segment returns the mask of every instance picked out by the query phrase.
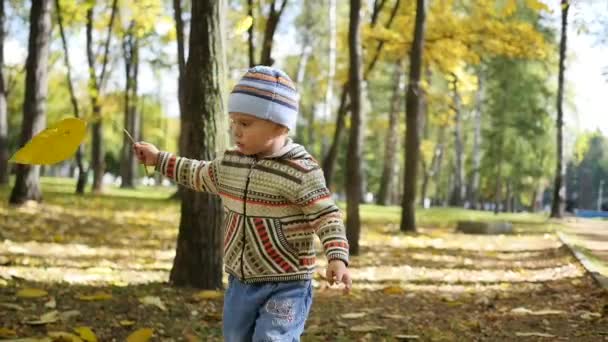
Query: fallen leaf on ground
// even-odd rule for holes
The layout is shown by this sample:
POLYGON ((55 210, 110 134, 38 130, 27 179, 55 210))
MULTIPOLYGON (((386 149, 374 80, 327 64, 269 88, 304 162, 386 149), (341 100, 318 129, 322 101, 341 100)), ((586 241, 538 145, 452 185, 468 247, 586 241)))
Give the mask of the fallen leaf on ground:
POLYGON ((54 298, 50 298, 50 300, 49 301, 45 303, 45 307, 51 309, 55 309, 56 307, 56 300, 54 298))
POLYGON ((4 338, 15 337, 16 335, 16 331, 8 328, 0 328, 0 337, 4 338))
POLYGON ((407 317, 403 315, 395 314, 382 314, 381 317, 384 318, 393 319, 397 320, 400 319, 407 319, 407 317))
POLYGON ((31 320, 24 322, 30 325, 42 325, 46 324, 53 323, 59 320, 59 312, 55 310, 42 315, 39 319, 35 320, 31 320))
POLYGON ((134 321, 126 320, 122 320, 118 323, 122 326, 126 327, 135 325, 136 322, 134 321))
POLYGON ((58 331, 54 331, 56 332, 50 332, 49 331, 48 336, 53 338, 54 341, 69 342, 83 342, 83 341, 80 337, 70 333, 66 332, 58 331))
POLYGON ((511 313, 521 315, 527 315, 525 314, 534 315, 553 315, 558 314, 556 315, 566 314, 566 312, 565 311, 557 310, 544 310, 534 311, 523 307, 519 307, 511 310, 511 313))
POLYGON ((60 313, 60 317, 62 321, 67 321, 71 319, 73 317, 79 316, 80 315, 80 311, 76 310, 70 310, 60 313))
POLYGON ((593 320, 597 318, 601 318, 602 315, 599 313, 586 311, 582 313, 580 317, 585 320, 593 320))
POLYGON ((402 340, 406 341, 411 340, 416 340, 421 338, 417 335, 395 335, 395 338, 398 340, 402 340))
POLYGON ((377 325, 369 324, 362 324, 364 325, 355 326, 350 328, 351 331, 356 332, 372 332, 386 329, 386 327, 377 325))
POLYGON ((149 328, 143 328, 137 330, 131 334, 127 337, 127 342, 145 342, 149 341, 153 334, 154 330, 149 328))
POLYGON ((384 294, 393 295, 405 294, 405 290, 403 288, 396 286, 390 286, 383 289, 383 291, 384 294))
POLYGON ((149 296, 144 296, 146 297, 139 298, 140 302, 143 304, 156 306, 157 307, 163 311, 164 311, 168 310, 162 301, 159 297, 149 296))
POLYGON ((342 314, 341 317, 345 319, 354 319, 361 318, 367 315, 368 314, 364 312, 361 312, 357 313, 350 313, 342 314))
POLYGON ((523 337, 555 337, 555 335, 539 332, 516 332, 516 336, 523 337))
POLYGON ((42 289, 32 288, 27 288, 19 290, 16 294, 16 296, 20 298, 36 298, 43 297, 48 295, 48 292, 42 289))
POLYGON ((84 326, 80 327, 74 328, 74 331, 78 333, 83 340, 89 342, 96 342, 98 341, 97 337, 93 331, 88 327, 84 326))
POLYGON ((194 295, 194 298, 199 300, 214 299, 218 299, 223 297, 223 292, 219 291, 211 290, 202 290, 194 295))
POLYGON ((75 298, 85 301, 92 301, 107 300, 112 299, 112 295, 104 292, 96 292, 96 293, 89 295, 80 295, 75 298))
POLYGON ((18 311, 22 311, 23 309, 24 308, 19 305, 10 303, 0 303, 0 307, 4 307, 10 309, 18 311))

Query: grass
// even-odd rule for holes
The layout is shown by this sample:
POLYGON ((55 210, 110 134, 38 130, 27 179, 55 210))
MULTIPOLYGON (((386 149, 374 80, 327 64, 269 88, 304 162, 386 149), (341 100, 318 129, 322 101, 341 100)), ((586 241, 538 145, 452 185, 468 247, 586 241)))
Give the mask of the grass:
MULTIPOLYGON (((46 177, 41 177, 41 185, 44 201, 53 204, 66 206, 74 204, 85 207, 107 201, 113 202, 110 207, 129 209, 166 207, 175 205, 177 211, 179 201, 166 201, 176 191, 176 187, 144 186, 139 186, 133 189, 125 189, 112 185, 105 186, 102 194, 93 194, 89 192, 89 186, 84 196, 78 196, 74 195, 76 180, 68 178, 46 177)), ((504 213, 494 214, 493 212, 455 208, 434 207, 429 209, 418 208, 416 212, 417 227, 428 228, 453 229, 460 220, 493 222, 500 221, 507 221, 513 224, 517 233, 542 233, 554 231, 559 224, 548 220, 546 215, 534 213, 504 213)), ((401 218, 401 208, 397 206, 381 206, 373 204, 362 204, 360 208, 362 222, 365 226, 374 227, 398 226, 401 218)), ((0 189, 0 201, 7 202, 11 188, 3 185, 0 189)), ((340 207, 346 212, 346 203, 339 203, 340 207)))

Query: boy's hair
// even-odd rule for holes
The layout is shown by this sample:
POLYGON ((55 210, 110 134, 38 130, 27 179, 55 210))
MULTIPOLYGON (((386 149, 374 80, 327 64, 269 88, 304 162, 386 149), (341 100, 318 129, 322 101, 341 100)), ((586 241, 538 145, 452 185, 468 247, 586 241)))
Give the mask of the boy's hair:
POLYGON ((256 66, 249 69, 241 78, 230 94, 228 102, 228 111, 231 113, 241 113, 250 115, 276 123, 286 127, 291 131, 295 130, 297 120, 299 96, 295 86, 293 82, 286 73, 278 69, 266 66, 256 66))

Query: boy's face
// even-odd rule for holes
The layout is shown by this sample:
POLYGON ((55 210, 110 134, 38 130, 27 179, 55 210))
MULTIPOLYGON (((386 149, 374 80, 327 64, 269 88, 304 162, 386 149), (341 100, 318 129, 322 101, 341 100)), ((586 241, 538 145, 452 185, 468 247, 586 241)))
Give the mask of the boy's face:
POLYGON ((231 122, 230 126, 232 135, 237 146, 242 153, 248 155, 268 155, 273 153, 277 147, 282 147, 281 143, 283 142, 288 130, 284 127, 273 122, 265 120, 246 114, 232 112, 229 114, 231 122))

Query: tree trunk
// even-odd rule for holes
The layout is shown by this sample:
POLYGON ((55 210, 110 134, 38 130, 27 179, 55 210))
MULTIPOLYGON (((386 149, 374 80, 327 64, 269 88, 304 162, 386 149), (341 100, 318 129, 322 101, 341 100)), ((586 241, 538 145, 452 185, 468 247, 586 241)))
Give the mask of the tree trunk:
MULTIPOLYGON (((345 118, 348 113, 349 108, 347 105, 349 86, 348 82, 344 82, 342 85, 341 98, 336 117, 336 126, 332 142, 323 161, 323 168, 324 174, 328 188, 331 186, 333 179, 333 174, 338 154, 338 149, 342 135, 345 118)), ((375 66, 384 45, 384 42, 380 42, 377 47, 370 63, 363 75, 363 80, 367 80, 368 76, 375 66)), ((401 0, 397 0, 389 18, 387 22, 387 28, 390 28, 395 17, 401 0)), ((373 28, 378 21, 374 21, 374 16, 377 20, 378 13, 383 8, 384 1, 379 5, 374 7, 375 11, 372 15, 372 20, 371 25, 373 28)))
POLYGON ((396 62, 394 66, 395 67, 393 85, 393 92, 389 116, 388 132, 385 141, 385 149, 384 162, 379 191, 377 197, 377 204, 382 205, 389 205, 390 196, 393 186, 396 168, 396 154, 398 149, 399 139, 399 115, 402 102, 402 93, 404 86, 403 66, 401 62, 396 62))
POLYGON ((427 170, 425 170, 421 187, 421 205, 424 205, 424 201, 427 196, 428 186, 431 180, 431 179, 435 178, 435 182, 438 186, 439 182, 439 178, 443 155, 445 143, 445 135, 446 127, 442 125, 439 129, 436 145, 431 164, 427 170))
POLYGON ((276 7, 276 0, 273 0, 270 5, 270 12, 267 20, 266 25, 262 48, 260 61, 262 65, 271 66, 274 64, 274 60, 271 56, 274 35, 277 27, 279 23, 280 18, 287 4, 288 0, 282 0, 280 5, 278 9, 276 7))
POLYGON ((420 142, 418 124, 420 115, 421 95, 422 89, 419 84, 420 83, 423 57, 424 38, 425 28, 426 4, 426 0, 417 0, 415 25, 414 30, 414 39, 410 54, 410 61, 409 82, 406 94, 406 120, 405 161, 404 194, 402 202, 401 231, 416 231, 415 209, 417 170, 419 162, 419 152, 420 142))
MULTIPOLYGON (((57 20, 59 28, 62 44, 64 55, 64 61, 67 72, 66 74, 70 99, 75 117, 80 118, 80 113, 77 99, 76 98, 71 75, 71 64, 69 58, 69 50, 63 24, 63 13, 60 4, 60 0, 55 0, 57 20)), ((83 161, 84 153, 84 144, 80 144, 76 152, 76 162, 78 169, 78 178, 76 186, 76 194, 83 195, 88 176, 88 169, 85 169, 83 161)))
MULTIPOLYGON (((43 130, 46 124, 46 101, 48 89, 48 68, 49 46, 51 27, 51 0, 41 0, 32 2, 30 14, 30 28, 26 66, 25 97, 23 107, 23 117, 20 146, 24 146, 36 134, 43 130)), ((21 204, 29 200, 42 201, 42 196, 39 183, 39 176, 40 166, 18 164, 15 184, 10 195, 9 204, 21 204)))
POLYGON ((361 105, 361 84, 362 80, 361 57, 360 22, 361 0, 351 0, 350 6, 349 40, 349 58, 350 62, 349 71, 349 87, 351 103, 351 119, 348 150, 346 182, 347 210, 347 220, 346 224, 347 236, 350 247, 350 253, 358 256, 359 248, 360 225, 359 206, 361 201, 362 153, 362 143, 363 137, 361 124, 363 115, 361 105))
POLYGON ((326 120, 330 117, 331 113, 333 98, 333 90, 336 67, 336 39, 337 35, 336 14, 337 9, 336 0, 329 0, 329 44, 328 63, 327 86, 325 97, 324 112, 323 120, 326 120))
POLYGON ((8 161, 9 157, 8 140, 8 124, 7 103, 7 99, 5 87, 4 70, 4 49, 5 27, 5 0, 0 0, 0 185, 6 185, 9 181, 9 168, 8 161))
POLYGON ((255 26, 254 5, 253 0, 248 0, 248 14, 252 19, 252 23, 248 30, 248 45, 249 67, 255 67, 255 55, 254 34, 255 26))
POLYGON ((561 35, 559 55, 559 63, 558 86, 557 99, 556 138, 557 147, 556 164, 553 192, 553 197, 551 209, 551 217, 556 218, 561 218, 562 214, 563 160, 563 141, 562 137, 563 123, 563 103, 564 83, 565 63, 567 47, 567 28, 569 4, 569 0, 562 0, 561 3, 561 35))
POLYGON ((101 112, 101 106, 99 102, 100 94, 106 79, 106 73, 108 61, 109 49, 113 25, 116 14, 118 0, 113 0, 107 32, 107 36, 104 45, 104 52, 102 59, 101 71, 99 76, 96 75, 96 59, 93 50, 93 16, 94 12, 92 6, 87 12, 86 34, 87 38, 87 57, 89 69, 89 90, 91 101, 93 123, 91 124, 92 136, 92 144, 91 167, 93 171, 93 178, 92 191, 97 193, 102 191, 102 183, 105 170, 103 139, 103 130, 101 112))
POLYGON ((338 150, 345 123, 347 112, 346 100, 348 95, 348 87, 344 86, 342 90, 340 105, 337 113, 336 124, 336 128, 334 132, 333 140, 323 161, 323 171, 327 187, 331 189, 333 182, 333 178, 335 166, 338 154, 338 150))
MULTIPOLYGON (((185 106, 184 119, 191 128, 185 138, 186 143, 185 157, 207 160, 214 159, 217 152, 225 147, 225 129, 227 125, 222 123, 225 118, 224 77, 226 68, 225 64, 223 26, 224 4, 222 0, 214 1, 193 1, 192 6, 192 18, 189 53, 186 69, 184 94, 185 106)), ((219 198, 210 194, 184 190, 181 205, 181 215, 176 255, 170 277, 171 282, 178 286, 193 286, 199 288, 213 289, 222 287, 222 238, 221 225, 223 218, 223 208, 219 198)))
MULTIPOLYGON (((136 117, 137 113, 138 72, 139 64, 139 53, 138 40, 133 31, 134 22, 132 21, 128 30, 123 39, 123 54, 125 65, 125 70, 124 119, 124 126, 132 135, 136 139, 139 135, 139 128, 136 117)), ((122 134, 123 138, 123 143, 121 157, 121 188, 134 188, 135 184, 134 180, 136 175, 137 165, 132 148, 132 142, 126 134, 122 134)))
MULTIPOLYGON (((305 17, 305 29, 303 33, 302 46, 296 74, 296 84, 300 86, 300 92, 303 93, 303 86, 306 73, 306 70, 309 58, 312 52, 312 42, 310 30, 312 25, 311 16, 310 2, 302 4, 305 17)), ((310 111, 305 110, 306 107, 302 105, 300 107, 301 119, 307 118, 307 122, 305 124, 303 120, 298 120, 298 126, 296 130, 296 133, 300 141, 304 141, 305 133, 303 128, 306 127, 306 131, 308 135, 307 143, 311 145, 312 141, 310 137, 313 130, 314 118, 314 104, 310 106, 310 111)), ((312 149, 312 145, 308 147, 312 149)))
POLYGON ((462 123, 461 102, 460 95, 458 91, 458 84, 459 80, 455 74, 452 74, 453 78, 452 84, 453 88, 453 95, 455 116, 454 131, 454 187, 450 199, 450 205, 459 207, 463 206, 463 202, 465 197, 464 168, 464 146, 462 134, 462 123))
POLYGON ((482 156, 481 149, 481 144, 482 112, 483 90, 482 73, 478 72, 478 88, 476 96, 474 116, 474 132, 472 152, 472 165, 471 176, 469 185, 468 200, 472 209, 479 209, 479 196, 480 178, 481 156, 482 156))

